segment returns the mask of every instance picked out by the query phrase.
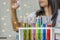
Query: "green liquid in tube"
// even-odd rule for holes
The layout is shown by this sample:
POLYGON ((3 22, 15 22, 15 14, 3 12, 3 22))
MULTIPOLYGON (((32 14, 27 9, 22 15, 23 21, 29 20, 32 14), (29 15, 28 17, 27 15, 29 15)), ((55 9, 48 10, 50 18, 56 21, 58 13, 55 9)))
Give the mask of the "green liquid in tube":
MULTIPOLYGON (((28 34, 29 36, 28 35, 28 40, 32 40, 32 33, 31 29, 30 29, 28 30, 28 34)), ((29 25, 29 28, 32 28, 31 27, 31 25, 29 25)))
MULTIPOLYGON (((38 29, 38 40, 41 40, 41 29, 38 29)), ((38 27, 41 27, 41 24, 39 22, 38 27)))
MULTIPOLYGON (((25 28, 24 33, 24 40, 27 40, 27 30, 25 28)), ((26 23, 24 23, 24 27, 26 27, 26 23)))
MULTIPOLYGON (((40 28, 41 26, 41 20, 40 16, 38 16, 37 23, 37 28, 40 28)), ((36 40, 41 40, 42 39, 41 36, 41 29, 38 29, 37 32, 38 36, 37 37, 38 39, 36 40)))

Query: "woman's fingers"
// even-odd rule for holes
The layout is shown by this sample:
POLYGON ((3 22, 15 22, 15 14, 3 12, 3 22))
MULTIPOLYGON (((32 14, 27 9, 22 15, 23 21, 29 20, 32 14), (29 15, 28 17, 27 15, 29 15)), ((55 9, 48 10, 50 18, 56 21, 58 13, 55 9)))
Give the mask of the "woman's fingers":
POLYGON ((17 3, 13 3, 11 7, 15 9, 17 9, 19 6, 19 4, 17 3))
POLYGON ((20 5, 19 4, 19 0, 12 1, 12 0, 11 1, 11 8, 17 9, 20 5))

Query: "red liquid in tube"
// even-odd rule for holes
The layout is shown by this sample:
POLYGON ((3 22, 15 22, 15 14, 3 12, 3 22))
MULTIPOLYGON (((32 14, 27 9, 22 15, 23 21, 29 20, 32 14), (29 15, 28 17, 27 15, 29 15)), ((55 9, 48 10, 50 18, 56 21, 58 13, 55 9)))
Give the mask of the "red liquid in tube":
MULTIPOLYGON (((47 29, 47 40, 51 40, 50 37, 51 36, 50 33, 51 33, 50 30, 51 29, 47 29)), ((52 27, 52 25, 51 24, 47 24, 47 26, 48 28, 52 27)))

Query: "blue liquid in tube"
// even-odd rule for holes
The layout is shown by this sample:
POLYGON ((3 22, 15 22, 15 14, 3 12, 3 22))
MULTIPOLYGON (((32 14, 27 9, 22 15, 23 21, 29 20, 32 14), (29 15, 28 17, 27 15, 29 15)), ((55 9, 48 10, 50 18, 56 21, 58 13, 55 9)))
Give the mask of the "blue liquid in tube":
MULTIPOLYGON (((46 29, 42 29, 43 31, 43 37, 42 35, 43 39, 44 40, 46 40, 46 29)), ((46 27, 46 24, 43 24, 43 27, 46 27)))

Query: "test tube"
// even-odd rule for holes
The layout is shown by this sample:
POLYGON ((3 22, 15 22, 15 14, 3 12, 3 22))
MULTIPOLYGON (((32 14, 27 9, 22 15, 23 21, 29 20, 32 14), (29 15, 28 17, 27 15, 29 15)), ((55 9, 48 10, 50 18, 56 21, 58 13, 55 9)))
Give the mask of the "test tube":
MULTIPOLYGON (((24 40, 27 40, 27 31, 28 30, 24 29, 24 40)), ((26 28, 27 26, 27 21, 26 20, 28 19, 24 18, 23 22, 24 21, 23 27, 26 28)))
MULTIPOLYGON (((45 27, 46 28, 46 22, 47 24, 46 17, 47 16, 42 16, 42 28, 45 27)), ((46 30, 47 29, 42 29, 42 40, 46 40, 46 30)))
MULTIPOLYGON (((32 30, 30 28, 28 31, 28 40, 32 40, 32 30)), ((30 24, 29 27, 32 27, 30 24)))
MULTIPOLYGON (((30 29, 28 31, 28 40, 32 40, 32 30, 30 29)), ((32 18, 30 18, 32 17, 28 18, 29 23, 28 28, 30 28, 32 27, 32 23, 31 25, 32 21, 32 18)))
MULTIPOLYGON (((52 24, 51 17, 47 17, 47 27, 50 28, 52 27, 52 24)), ((47 29, 47 40, 51 40, 50 37, 51 37, 50 33, 51 35, 51 30, 49 29, 47 29)))
MULTIPOLYGON (((41 27, 41 19, 39 15, 37 19, 36 27, 39 28, 41 27)), ((36 30, 36 33, 38 33, 36 34, 37 35, 37 40, 41 40, 41 29, 36 30), (38 35, 37 34, 38 34, 38 35)))
MULTIPOLYGON (((33 38, 31 39, 36 40, 36 30, 34 29, 32 30, 33 38)), ((33 28, 36 27, 36 18, 33 18, 32 22, 32 26, 33 28)))

